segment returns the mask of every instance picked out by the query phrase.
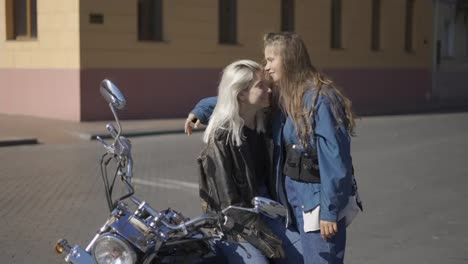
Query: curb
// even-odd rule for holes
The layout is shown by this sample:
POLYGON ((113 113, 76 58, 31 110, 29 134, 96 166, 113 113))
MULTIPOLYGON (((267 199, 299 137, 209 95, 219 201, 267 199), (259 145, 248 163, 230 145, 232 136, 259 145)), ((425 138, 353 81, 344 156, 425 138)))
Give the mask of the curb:
MULTIPOLYGON (((125 132, 120 135, 129 138, 134 137, 155 136, 163 135, 182 134, 186 132, 182 129, 178 129, 174 130, 152 131, 137 131, 125 132)), ((105 133, 79 133, 79 137, 86 140, 96 140, 98 136, 102 138, 103 139, 110 139, 112 138, 109 134, 105 133)), ((196 129, 192 132, 195 133, 203 131, 203 129, 196 129)))
POLYGON ((32 145, 39 144, 37 138, 8 138, 4 139, 0 139, 0 147, 14 146, 23 145, 32 145))

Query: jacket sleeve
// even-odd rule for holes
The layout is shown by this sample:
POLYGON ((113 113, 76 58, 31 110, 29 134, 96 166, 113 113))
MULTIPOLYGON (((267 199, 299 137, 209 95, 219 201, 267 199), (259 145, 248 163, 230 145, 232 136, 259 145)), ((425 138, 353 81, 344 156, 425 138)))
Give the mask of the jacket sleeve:
POLYGON ((205 125, 208 124, 209 119, 214 110, 215 107, 217 102, 217 97, 209 97, 203 99, 199 101, 195 107, 191 112, 192 113, 199 119, 201 123, 205 125))
POLYGON ((347 196, 351 174, 352 166, 350 151, 350 138, 344 125, 339 126, 333 111, 333 107, 326 96, 321 96, 317 106, 317 112, 315 116, 316 125, 315 129, 317 150, 319 163, 321 181, 320 200, 320 219, 328 221, 337 221, 339 211, 347 202, 347 196))
POLYGON ((222 141, 213 140, 208 146, 208 150, 204 158, 203 165, 206 177, 206 181, 208 196, 208 206, 216 211, 221 210, 232 204, 238 203, 240 199, 233 181, 231 175, 233 171, 233 165, 231 153, 226 145, 223 145, 222 141))

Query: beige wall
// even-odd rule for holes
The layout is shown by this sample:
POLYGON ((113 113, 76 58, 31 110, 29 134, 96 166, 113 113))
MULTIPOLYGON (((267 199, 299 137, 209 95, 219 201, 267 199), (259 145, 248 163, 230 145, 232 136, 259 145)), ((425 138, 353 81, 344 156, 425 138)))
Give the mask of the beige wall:
MULTIPOLYGON (((80 25, 81 29, 82 68, 122 68, 219 68, 236 59, 244 58, 261 59, 262 35, 266 32, 280 30, 280 0, 238 0, 238 35, 239 45, 231 46, 217 44, 218 26, 217 0, 203 0, 197 1, 179 0, 163 1, 164 42, 138 42, 137 37, 137 6, 135 1, 119 0, 82 0, 80 5, 81 13, 80 25), (104 13, 104 25, 92 25, 88 23, 90 13, 104 13)), ((317 65, 323 68, 358 68, 381 67, 429 68, 431 64, 432 10, 430 0, 416 0, 414 34, 415 52, 410 54, 404 52, 404 20, 405 0, 382 0, 382 51, 372 52, 370 48, 370 36, 371 0, 361 0, 359 5, 353 1, 343 1, 343 36, 344 50, 330 50, 330 0, 296 0, 296 31, 303 36, 309 47, 312 58, 317 65)))
POLYGON ((308 45, 313 60, 319 67, 328 68, 391 68, 395 67, 410 68, 420 67, 429 68, 431 64, 432 26, 432 9, 430 1, 424 0, 416 0, 415 9, 414 42, 415 49, 414 53, 409 54, 404 50, 405 8, 405 0, 381 0, 381 50, 377 52, 371 51, 370 45, 371 33, 371 0, 349 1, 342 1, 343 5, 342 15, 343 49, 339 50, 330 50, 330 13, 331 1, 327 0, 310 1, 306 0, 296 0, 296 29, 304 38, 308 45))
MULTIPOLYGON (((262 37, 264 33, 280 30, 280 0, 238 0, 238 45, 218 45, 218 0, 163 0, 164 42, 142 42, 137 40, 137 0, 38 0, 38 39, 30 41, 7 41, 5 23, 0 23, 0 88, 3 96, 0 100, 0 112, 42 116, 72 120, 88 120, 99 118, 98 111, 93 110, 98 82, 104 78, 122 79, 123 87, 138 87, 131 96, 143 106, 133 111, 131 117, 161 117, 160 111, 149 111, 154 105, 152 99, 156 94, 172 108, 164 106, 164 117, 173 117, 180 114, 178 109, 188 109, 193 103, 188 101, 180 102, 180 93, 190 94, 190 98, 212 94, 215 89, 220 69, 233 60, 245 58, 262 60, 262 37), (103 13, 105 24, 89 24, 90 13, 103 13), (155 83, 167 89, 154 89, 155 83)), ((371 0, 343 1, 343 50, 330 50, 330 0, 296 0, 295 30, 302 35, 308 46, 314 63, 352 91, 353 100, 368 102, 367 97, 373 90, 376 95, 383 94, 382 100, 372 100, 378 105, 383 100, 398 102, 405 98, 409 89, 415 93, 411 98, 418 100, 424 99, 430 78, 432 34, 432 12, 431 1, 416 0, 414 34, 415 52, 409 53, 404 52, 404 18, 405 0, 382 0, 382 51, 376 52, 370 51, 370 18, 371 0)), ((5 0, 0 0, 0 21, 5 21, 5 0)))
MULTIPOLYGON (((279 21, 269 13, 276 8, 270 7, 271 0, 239 1, 238 12, 238 33, 239 45, 218 45, 217 0, 205 0, 197 1, 179 0, 163 1, 164 42, 138 42, 137 37, 137 8, 136 1, 116 0, 103 0, 98 2, 91 0, 81 0, 81 24, 82 68, 91 68, 107 67, 122 68, 219 68, 233 60, 241 58, 248 58, 261 59, 261 37, 264 32, 279 29, 279 21), (104 13, 104 25, 99 25, 88 24, 89 13, 104 13)), ((276 11, 279 15, 279 6, 276 11)))
POLYGON ((6 40, 6 31, 5 0, 0 0, 0 91, 2 95, 0 99, 0 113, 28 115, 70 120, 80 121, 80 76, 79 39, 79 0, 37 0, 37 39, 27 40, 6 40))
MULTIPOLYGON (((99 68, 103 67, 128 68, 218 68, 235 59, 244 58, 261 59, 262 33, 278 30, 280 26, 280 0, 238 0, 238 33, 239 45, 231 46, 217 44, 218 25, 217 0, 203 0, 197 1, 179 0, 163 1, 164 31, 164 42, 141 42, 137 40, 137 8, 136 1, 120 0, 65 0, 40 0, 38 4, 38 39, 31 41, 5 41, 5 23, 0 23, 0 68, 99 68), (104 13, 104 25, 89 24, 89 13, 104 13), (80 10, 79 24, 77 10, 80 10)), ((416 18, 414 32, 415 53, 409 54, 404 51, 404 16, 405 0, 382 0, 382 50, 378 52, 370 52, 370 12, 371 0, 362 0, 359 5, 351 1, 343 1, 343 36, 344 50, 331 50, 329 46, 330 40, 330 0, 296 0, 296 28, 308 44, 313 61, 322 68, 417 67, 431 67, 432 9, 430 1, 424 0, 416 0, 416 18)), ((0 3, 0 21, 5 21, 5 0, 0 3)))
POLYGON ((37 29, 38 35, 37 39, 21 41, 13 40, 6 40, 5 9, 5 0, 0 0, 0 31, 0 68, 30 69, 33 68, 78 69, 80 65, 79 58, 79 35, 78 12, 78 4, 79 0, 37 0, 37 29))

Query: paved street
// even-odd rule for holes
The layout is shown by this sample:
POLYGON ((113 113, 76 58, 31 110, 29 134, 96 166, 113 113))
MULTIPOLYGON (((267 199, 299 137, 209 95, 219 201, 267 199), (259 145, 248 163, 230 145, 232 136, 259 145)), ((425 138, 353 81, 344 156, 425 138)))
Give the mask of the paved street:
MULTIPOLYGON (((468 216, 467 208, 468 168, 468 113, 369 117, 358 120, 358 135, 353 142, 353 157, 361 195, 366 209, 349 228, 348 237, 347 263, 359 264, 364 263, 390 264, 399 263, 455 264, 468 263, 468 230, 464 227, 468 216)), ((103 151, 96 141, 83 141, 79 143, 7 147, 0 148, 0 263, 63 263, 62 258, 53 254, 52 247, 58 238, 65 237, 72 243, 79 243, 84 246, 106 219, 107 212, 102 183, 99 172, 98 159, 103 151)), ((197 178, 195 159, 202 145, 201 134, 197 133, 190 138, 180 134, 133 138, 135 177, 137 196, 148 201, 156 208, 163 209, 169 206, 192 217, 200 213, 197 192, 197 178)))

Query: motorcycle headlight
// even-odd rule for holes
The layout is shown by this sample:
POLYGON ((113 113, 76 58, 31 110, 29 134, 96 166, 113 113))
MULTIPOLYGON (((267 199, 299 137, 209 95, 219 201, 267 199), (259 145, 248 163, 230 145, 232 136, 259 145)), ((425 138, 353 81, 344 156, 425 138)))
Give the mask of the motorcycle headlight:
POLYGON ((134 264, 136 261, 136 254, 134 250, 119 236, 111 233, 108 233, 98 238, 95 243, 93 250, 93 255, 97 264, 134 264))

